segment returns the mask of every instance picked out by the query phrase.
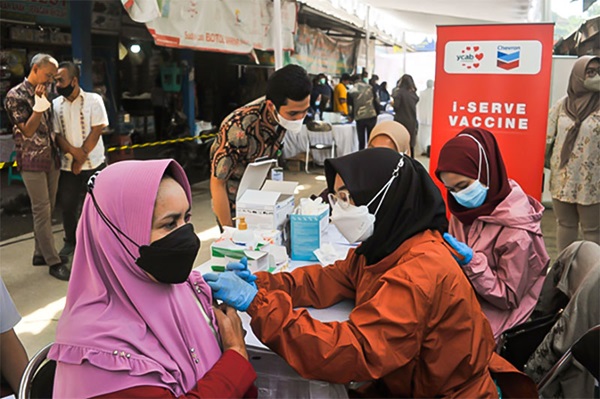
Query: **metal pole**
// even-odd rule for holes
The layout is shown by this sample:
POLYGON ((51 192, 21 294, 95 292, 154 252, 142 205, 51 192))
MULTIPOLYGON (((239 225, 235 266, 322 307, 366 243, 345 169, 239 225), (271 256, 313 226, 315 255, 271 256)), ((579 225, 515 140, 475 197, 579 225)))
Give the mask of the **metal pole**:
POLYGON ((407 52, 406 47, 405 32, 403 32, 402 35, 402 44, 403 62, 403 74, 406 74, 406 64, 407 52))
POLYGON ((184 113, 186 114, 191 137, 195 135, 195 91, 194 68, 195 64, 194 59, 194 51, 189 49, 183 49, 180 54, 183 66, 182 86, 183 108, 184 113))
POLYGON ((79 85, 86 91, 92 91, 93 87, 92 76, 92 59, 91 28, 92 2, 88 1, 75 1, 70 4, 70 19, 72 31, 72 55, 74 63, 80 67, 80 74, 79 85))
POLYGON ((281 0, 273 0, 273 15, 272 26, 273 46, 275 62, 275 70, 279 69, 283 67, 283 57, 282 38, 281 5, 281 0))
POLYGON ((552 22, 551 0, 542 0, 542 21, 545 22, 552 22))
POLYGON ((370 70, 370 58, 370 53, 369 49, 370 45, 370 26, 369 22, 370 10, 370 5, 367 5, 366 17, 365 22, 366 35, 365 39, 366 47, 366 61, 365 65, 366 71, 369 72, 370 70))

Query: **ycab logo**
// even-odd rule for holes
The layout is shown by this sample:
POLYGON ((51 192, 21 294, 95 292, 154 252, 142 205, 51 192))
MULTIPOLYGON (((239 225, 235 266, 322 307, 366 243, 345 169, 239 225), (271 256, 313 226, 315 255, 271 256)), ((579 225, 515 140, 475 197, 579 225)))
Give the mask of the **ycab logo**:
POLYGON ((480 41, 476 42, 458 41, 447 42, 445 46, 444 67, 445 72, 451 74, 515 74, 534 75, 540 72, 541 66, 542 44, 536 40, 525 40, 523 41, 480 41))
POLYGON ((481 47, 477 45, 466 45, 460 52, 460 54, 456 54, 456 58, 457 62, 460 62, 461 66, 467 69, 477 69, 481 65, 480 61, 484 58, 484 54, 481 50, 481 47))

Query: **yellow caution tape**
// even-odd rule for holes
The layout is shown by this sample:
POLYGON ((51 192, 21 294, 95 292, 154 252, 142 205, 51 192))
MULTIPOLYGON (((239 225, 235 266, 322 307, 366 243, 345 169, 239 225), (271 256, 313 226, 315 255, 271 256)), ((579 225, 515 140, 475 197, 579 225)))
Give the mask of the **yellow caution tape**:
MULTIPOLYGON (((120 146, 111 147, 106 149, 106 152, 122 151, 123 150, 141 148, 157 146, 162 145, 172 144, 189 141, 195 140, 204 139, 215 137, 218 133, 212 133, 203 135, 186 137, 146 143, 120 146)), ((10 162, 0 162, 0 169, 10 166, 10 162)), ((17 168, 17 163, 15 160, 12 164, 12 167, 17 168)))
POLYGON ((122 151, 123 150, 141 148, 157 146, 161 145, 172 144, 189 141, 210 138, 215 137, 218 133, 211 133, 203 135, 186 137, 146 143, 120 146, 112 147, 106 149, 106 152, 122 151))
POLYGON ((9 166, 15 167, 14 168, 18 167, 17 166, 17 162, 15 160, 11 165, 10 162, 0 162, 0 169, 2 169, 9 166))

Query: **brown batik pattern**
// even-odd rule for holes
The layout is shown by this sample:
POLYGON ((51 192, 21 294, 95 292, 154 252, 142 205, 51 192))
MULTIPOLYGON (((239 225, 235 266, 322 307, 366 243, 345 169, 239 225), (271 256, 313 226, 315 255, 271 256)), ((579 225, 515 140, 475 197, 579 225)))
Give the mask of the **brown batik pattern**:
POLYGON ((278 124, 273 112, 268 109, 265 99, 247 105, 238 109, 231 114, 222 122, 219 134, 212 146, 210 154, 212 159, 211 170, 214 177, 227 181, 227 190, 232 216, 235 216, 235 202, 240 181, 248 164, 262 157, 274 158, 281 147, 285 131, 278 124))

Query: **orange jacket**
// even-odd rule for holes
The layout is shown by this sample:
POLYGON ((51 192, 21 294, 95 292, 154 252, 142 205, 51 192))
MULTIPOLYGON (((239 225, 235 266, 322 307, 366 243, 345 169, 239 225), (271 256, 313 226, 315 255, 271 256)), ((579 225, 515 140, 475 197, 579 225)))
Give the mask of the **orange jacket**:
POLYGON ((375 265, 366 266, 364 257, 356 255, 352 249, 346 259, 324 268, 318 265, 299 268, 289 273, 257 273, 259 292, 248 309, 254 334, 270 348, 280 355, 303 377, 339 383, 374 381, 368 389, 376 388, 379 395, 398 397, 427 397, 496 398, 498 394, 488 368, 495 345, 490 326, 483 314, 470 284, 438 232, 426 231, 409 238, 393 253, 375 265), (306 310, 293 307, 312 306, 316 308, 328 307, 346 298, 355 299, 355 307, 345 322, 321 322, 312 318, 306 310))

